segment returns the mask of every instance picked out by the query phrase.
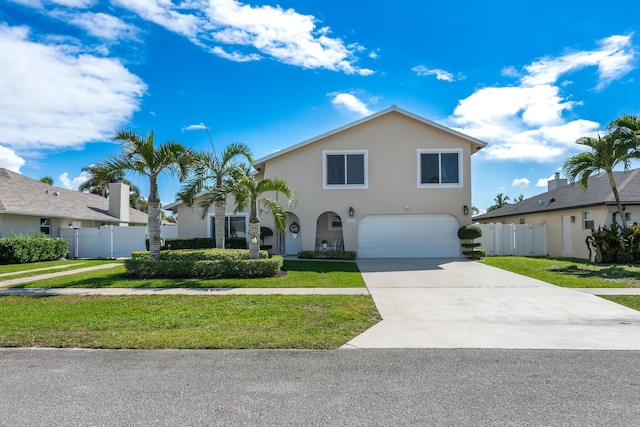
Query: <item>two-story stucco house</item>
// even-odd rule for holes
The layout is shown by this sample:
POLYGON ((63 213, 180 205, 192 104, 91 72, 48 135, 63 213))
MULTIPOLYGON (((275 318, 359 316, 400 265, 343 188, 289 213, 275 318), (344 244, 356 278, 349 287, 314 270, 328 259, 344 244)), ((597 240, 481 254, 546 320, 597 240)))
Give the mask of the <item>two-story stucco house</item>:
MULTIPOLYGON (((273 245, 273 253, 295 255, 298 251, 318 249, 326 239, 328 247, 357 251, 359 258, 438 257, 460 257, 460 242, 457 237, 458 227, 471 223, 471 155, 485 146, 483 142, 394 106, 367 117, 257 160, 254 164, 257 179, 277 177, 283 179, 295 190, 298 202, 289 212, 288 227, 264 243, 273 245)), ((178 212, 180 237, 211 237, 213 232, 213 207, 203 222, 197 207, 191 208, 178 201, 164 207, 178 212)), ((227 224, 229 235, 246 237, 248 214, 240 213, 233 217, 233 200, 227 202, 227 224)), ((261 216, 262 225, 273 229, 273 221, 265 211, 261 216)))

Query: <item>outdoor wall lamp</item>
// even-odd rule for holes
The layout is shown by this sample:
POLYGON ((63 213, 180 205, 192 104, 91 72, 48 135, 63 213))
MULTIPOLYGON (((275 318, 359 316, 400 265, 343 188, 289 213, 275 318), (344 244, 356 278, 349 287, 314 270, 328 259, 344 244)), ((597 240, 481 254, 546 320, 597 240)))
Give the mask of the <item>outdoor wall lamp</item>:
POLYGON ((350 217, 353 217, 355 212, 353 207, 350 207, 348 211, 350 217))
POLYGON ((469 213, 469 209, 468 205, 464 205, 463 210, 464 215, 468 215, 469 213))

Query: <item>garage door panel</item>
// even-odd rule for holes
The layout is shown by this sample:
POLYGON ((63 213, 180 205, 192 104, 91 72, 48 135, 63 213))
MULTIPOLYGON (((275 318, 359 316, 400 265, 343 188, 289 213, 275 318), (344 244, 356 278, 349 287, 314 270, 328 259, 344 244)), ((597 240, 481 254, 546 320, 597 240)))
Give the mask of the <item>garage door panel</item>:
POLYGON ((360 222, 358 228, 358 257, 363 258, 424 258, 447 257, 459 257, 460 242, 457 237, 457 231, 459 227, 457 219, 449 215, 375 215, 364 217, 360 222))

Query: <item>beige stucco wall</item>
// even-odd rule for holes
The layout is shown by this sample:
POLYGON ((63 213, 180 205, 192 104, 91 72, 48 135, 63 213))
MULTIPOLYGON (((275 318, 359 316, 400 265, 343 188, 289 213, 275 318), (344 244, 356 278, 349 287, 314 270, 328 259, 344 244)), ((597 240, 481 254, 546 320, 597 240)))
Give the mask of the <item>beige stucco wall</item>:
POLYGON ((267 160, 261 173, 266 177, 278 177, 288 182, 296 192, 299 204, 292 210, 300 220, 302 244, 304 249, 314 249, 316 242, 317 221, 324 212, 334 212, 342 217, 344 250, 356 250, 358 222, 365 216, 380 214, 412 215, 421 214, 450 214, 456 217, 461 225, 469 224, 472 218, 463 214, 463 205, 471 206, 470 152, 471 146, 470 142, 396 112, 392 112, 299 148, 280 156, 267 160), (323 189, 323 150, 361 150, 368 150, 368 189, 323 189), (446 149, 457 148, 462 149, 462 188, 418 188, 418 149, 446 149), (355 214, 351 219, 348 213, 350 207, 354 208, 355 214))
MULTIPOLYGON (((479 221, 483 223, 509 223, 519 224, 522 220, 527 224, 547 224, 547 240, 549 256, 554 257, 570 257, 588 259, 589 255, 585 240, 591 233, 590 229, 585 230, 583 220, 585 212, 591 212, 594 222, 594 227, 610 226, 612 219, 612 215, 617 209, 613 206, 597 206, 557 211, 499 217, 479 221), (563 216, 575 216, 575 222, 569 223, 571 236, 571 252, 566 253, 563 249, 563 216)), ((627 206, 626 211, 631 214, 630 224, 635 222, 640 223, 640 206, 627 206)))

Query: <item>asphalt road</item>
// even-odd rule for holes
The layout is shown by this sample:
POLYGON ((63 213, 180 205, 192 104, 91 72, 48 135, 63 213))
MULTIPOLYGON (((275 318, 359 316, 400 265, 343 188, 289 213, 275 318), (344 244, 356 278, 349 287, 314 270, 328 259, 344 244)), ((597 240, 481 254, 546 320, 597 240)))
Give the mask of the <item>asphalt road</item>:
POLYGON ((513 426, 636 426, 640 424, 640 351, 418 350, 260 351, 176 351, 0 349, 0 425, 5 426, 108 426, 129 425, 182 426, 210 425, 231 426, 408 426, 477 426, 490 425, 513 426))

